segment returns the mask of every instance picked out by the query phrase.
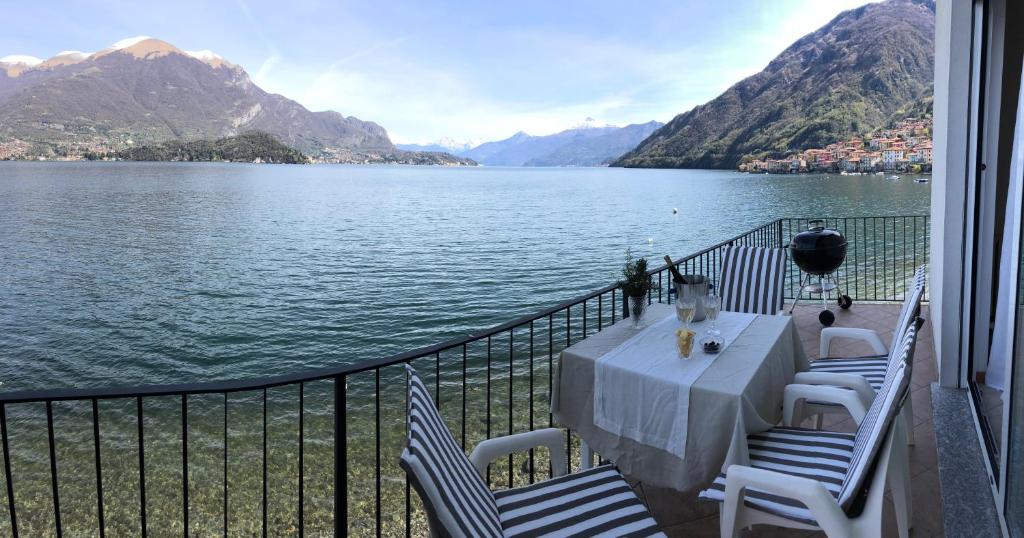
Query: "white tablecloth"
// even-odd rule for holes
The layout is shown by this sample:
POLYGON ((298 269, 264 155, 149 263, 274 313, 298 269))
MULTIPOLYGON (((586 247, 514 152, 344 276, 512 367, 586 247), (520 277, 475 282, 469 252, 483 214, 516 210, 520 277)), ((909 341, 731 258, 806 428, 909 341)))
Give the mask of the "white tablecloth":
MULTIPOLYGON (((795 372, 808 369, 808 359, 790 316, 757 316, 750 324, 711 364, 690 387, 685 457, 623 436, 610 433, 594 424, 595 365, 600 358, 638 333, 630 327, 629 320, 623 320, 563 350, 557 369, 552 396, 552 412, 557 423, 567 427, 601 456, 614 462, 622 472, 649 485, 690 492, 707 486, 720 471, 728 451, 733 431, 739 422, 746 431, 764 430, 781 420, 784 387, 793 380, 795 372)), ((673 312, 672 305, 656 304, 651 306, 651 319, 659 319, 673 312)), ((644 401, 636 401, 635 406, 645 405, 644 401)))
POLYGON ((675 331, 684 325, 678 321, 674 312, 670 312, 598 359, 594 371, 594 423, 603 430, 684 457, 688 424, 690 387, 752 321, 756 315, 722 311, 717 324, 726 345, 717 354, 705 354, 697 341, 711 325, 710 320, 690 325, 697 334, 690 357, 686 360, 679 355, 675 331))

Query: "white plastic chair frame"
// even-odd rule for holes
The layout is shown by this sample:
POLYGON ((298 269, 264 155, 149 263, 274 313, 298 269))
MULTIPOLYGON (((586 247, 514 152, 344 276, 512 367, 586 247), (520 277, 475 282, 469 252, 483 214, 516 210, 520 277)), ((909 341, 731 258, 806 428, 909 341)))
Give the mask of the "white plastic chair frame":
MULTIPOLYGON (((875 393, 874 389, 866 379, 859 374, 826 372, 798 372, 793 381, 798 384, 819 385, 832 385, 855 391, 864 398, 869 404, 875 393)), ((830 353, 832 341, 839 338, 844 338, 862 341, 871 347, 873 354, 880 355, 892 353, 891 347, 885 345, 877 332, 871 329, 838 327, 822 328, 820 336, 819 357, 831 357, 830 353)), ((894 332, 893 345, 906 327, 915 320, 920 312, 920 303, 924 293, 922 280, 923 266, 917 272, 914 279, 917 286, 911 290, 909 298, 917 297, 894 332)), ((798 416, 794 417, 795 423, 799 425, 807 416, 817 416, 816 427, 821 430, 824 414, 837 412, 834 406, 806 403, 800 407, 798 416)), ((905 424, 907 444, 915 445, 914 426, 912 399, 908 397, 901 412, 901 419, 905 424)))
POLYGON ((470 462, 481 476, 485 478, 489 464, 496 459, 502 457, 536 448, 549 448, 553 477, 558 477, 567 474, 567 458, 564 450, 565 442, 562 430, 555 428, 546 428, 485 440, 478 443, 469 456, 470 462))
MULTIPOLYGON (((833 495, 819 481, 758 468, 751 467, 747 446, 747 433, 737 421, 727 460, 725 499, 721 506, 720 528, 721 536, 731 538, 738 536, 741 529, 757 524, 765 524, 805 530, 822 530, 831 538, 858 538, 881 535, 884 487, 870 487, 862 512, 856 517, 850 518, 842 509, 833 495), (802 502, 812 512, 818 525, 814 526, 745 506, 741 494, 747 486, 802 502)), ((871 479, 872 484, 888 484, 892 491, 900 538, 908 538, 911 518, 910 503, 910 479, 904 443, 894 443, 894 439, 904 436, 902 422, 896 419, 890 427, 881 448, 871 479)), ((843 406, 859 425, 871 404, 852 391, 832 386, 802 385, 789 385, 786 389, 784 404, 784 425, 791 426, 795 406, 809 399, 843 406)))

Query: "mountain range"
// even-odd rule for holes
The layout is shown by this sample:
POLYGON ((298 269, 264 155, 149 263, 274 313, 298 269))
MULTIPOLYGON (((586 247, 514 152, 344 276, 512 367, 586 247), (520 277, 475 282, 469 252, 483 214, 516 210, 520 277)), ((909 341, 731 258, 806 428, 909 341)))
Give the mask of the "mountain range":
POLYGON ((935 0, 887 0, 845 11, 819 29, 794 42, 760 72, 736 83, 715 99, 680 114, 666 124, 652 122, 617 127, 590 118, 575 127, 550 135, 536 136, 520 132, 506 139, 475 145, 445 139, 429 145, 394 145, 381 125, 331 111, 312 112, 293 100, 260 89, 242 68, 209 51, 184 51, 164 41, 146 37, 125 39, 97 52, 64 51, 47 60, 20 55, 0 58, 0 157, 114 155, 134 147, 155 147, 149 154, 167 154, 166 142, 216 141, 250 133, 264 133, 319 162, 385 162, 511 166, 612 166, 677 168, 733 168, 746 159, 780 158, 793 151, 814 148, 873 131, 907 115, 927 115, 930 110, 933 83, 935 0))
POLYGON ((469 141, 465 142, 460 142, 450 138, 446 137, 428 144, 417 144, 413 143, 405 144, 395 144, 398 149, 409 151, 443 152, 458 155, 467 152, 478 144, 478 142, 469 141))
POLYGON ((676 168, 734 168, 744 157, 781 157, 790 151, 819 147, 882 127, 907 111, 929 109, 933 85, 935 8, 933 0, 888 0, 845 11, 817 31, 804 36, 771 61, 764 70, 737 83, 715 99, 679 115, 645 139, 637 147, 614 162, 612 166, 676 168))
MULTIPOLYGON (((170 141, 214 140, 254 131, 267 133, 291 147, 316 158, 340 162, 386 162, 403 157, 380 125, 332 111, 314 112, 281 95, 269 93, 259 88, 242 68, 209 51, 184 51, 169 43, 144 36, 122 40, 98 52, 65 51, 47 60, 18 55, 0 58, 0 140, 27 145, 31 154, 50 155, 116 152, 134 144, 145 145, 170 141)), ((441 156, 441 161, 466 162, 451 156, 441 156)))
POLYGON ((493 166, 597 166, 606 164, 631 149, 662 125, 659 121, 618 127, 588 117, 585 121, 569 129, 550 135, 536 136, 521 132, 503 140, 484 143, 469 150, 455 153, 480 163, 493 166))

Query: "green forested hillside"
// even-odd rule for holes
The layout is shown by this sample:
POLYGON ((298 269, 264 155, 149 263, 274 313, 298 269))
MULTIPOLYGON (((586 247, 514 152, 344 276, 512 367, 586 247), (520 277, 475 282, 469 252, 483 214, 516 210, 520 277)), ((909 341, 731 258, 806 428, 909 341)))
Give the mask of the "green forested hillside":
MULTIPOLYGON (((308 162, 308 158, 300 152, 283 144, 271 135, 261 132, 249 132, 241 135, 212 140, 180 141, 176 140, 130 148, 116 152, 113 156, 122 160, 145 161, 218 161, 247 162, 260 161, 270 163, 287 163, 291 164, 308 162)), ((105 156, 92 154, 87 157, 96 158, 105 156)))
POLYGON ((898 114, 930 105, 934 66, 934 1, 889 0, 843 12, 822 28, 798 40, 759 73, 737 83, 716 99, 679 115, 613 164, 620 167, 733 168, 748 154, 780 157, 790 151, 818 147, 886 125, 898 114))

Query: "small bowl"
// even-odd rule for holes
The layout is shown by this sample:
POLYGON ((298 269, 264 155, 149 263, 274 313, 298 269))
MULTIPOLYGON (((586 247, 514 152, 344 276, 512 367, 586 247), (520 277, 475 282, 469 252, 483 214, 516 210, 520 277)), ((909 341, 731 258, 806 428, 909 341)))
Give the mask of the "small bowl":
POLYGON ((699 342, 702 350, 706 354, 717 354, 724 348, 724 341, 719 338, 709 336, 705 336, 699 342))

